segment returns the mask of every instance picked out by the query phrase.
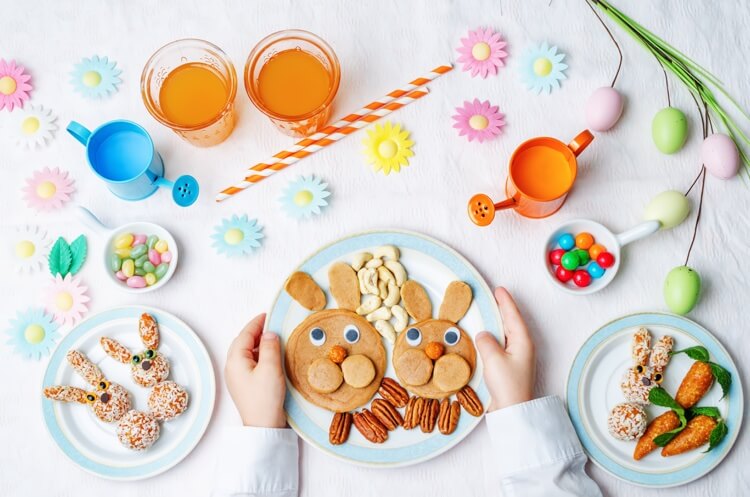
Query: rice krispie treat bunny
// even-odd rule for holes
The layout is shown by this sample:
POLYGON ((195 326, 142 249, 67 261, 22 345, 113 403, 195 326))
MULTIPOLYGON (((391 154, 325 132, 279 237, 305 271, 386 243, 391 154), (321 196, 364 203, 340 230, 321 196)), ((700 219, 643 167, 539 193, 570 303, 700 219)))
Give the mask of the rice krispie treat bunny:
POLYGON ((652 350, 650 346, 652 337, 646 328, 641 328, 633 335, 632 350, 633 366, 628 369, 622 380, 621 389, 627 401, 645 404, 649 404, 649 393, 652 389, 663 381, 664 370, 670 359, 670 355, 673 345, 673 337, 665 335, 657 341, 652 350))

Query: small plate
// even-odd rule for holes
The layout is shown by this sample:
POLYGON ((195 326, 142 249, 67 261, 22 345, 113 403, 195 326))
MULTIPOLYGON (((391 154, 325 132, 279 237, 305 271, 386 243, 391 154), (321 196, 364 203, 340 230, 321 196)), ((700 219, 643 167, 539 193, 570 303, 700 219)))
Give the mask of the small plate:
MULTIPOLYGON (((658 313, 641 313, 620 318, 602 327, 586 341, 576 356, 567 381, 566 393, 568 409, 579 438, 592 461, 615 477, 636 485, 652 487, 669 487, 681 485, 702 477, 718 465, 730 451, 740 431, 743 415, 744 396, 737 369, 729 354, 713 335, 696 323, 680 316, 658 313), (712 360, 726 368, 733 375, 730 393, 723 400, 720 386, 715 383, 698 405, 718 407, 729 428, 728 436, 712 452, 704 453, 707 446, 676 456, 662 457, 658 449, 637 462, 632 457, 636 442, 619 441, 608 435, 607 416, 615 405, 625 400, 620 389, 621 378, 632 364, 631 349, 632 334, 641 327, 646 327, 652 334, 652 346, 663 334, 674 337, 674 351, 698 345, 704 346, 709 352, 712 360)), ((664 380, 661 386, 674 396, 683 378, 694 361, 684 354, 674 355, 665 371, 664 380)), ((650 420, 664 412, 664 408, 651 405, 646 408, 650 420)))
MULTIPOLYGON (((354 235, 340 240, 319 250, 299 266, 290 270, 289 274, 297 270, 309 273, 328 294, 329 303, 333 301, 329 293, 328 268, 334 261, 351 262, 354 255, 384 245, 395 245, 401 252, 401 261, 411 279, 418 281, 428 293, 435 311, 441 303, 445 289, 451 281, 460 280, 469 284, 473 292, 472 306, 459 324, 472 337, 484 330, 489 331, 502 340, 502 321, 492 292, 474 267, 458 253, 442 243, 420 234, 398 231, 381 231, 354 235)), ((355 464, 378 467, 393 467, 410 465, 430 459, 446 451, 461 441, 477 426, 481 418, 473 417, 463 410, 456 430, 449 436, 440 434, 437 428, 430 434, 424 434, 418 429, 407 431, 399 428, 389 433, 389 439, 383 444, 369 443, 353 426, 347 443, 335 446, 328 442, 328 432, 333 413, 316 406, 304 399, 287 380, 287 394, 285 406, 289 424, 308 443, 334 456, 355 464)), ((285 342, 296 326, 308 316, 309 312, 297 303, 282 289, 274 302, 266 327, 277 332, 285 342)), ((478 357, 477 366, 470 383, 486 407, 490 396, 482 379, 482 364, 478 357)), ((391 361, 392 346, 384 340, 387 354, 386 376, 396 378, 391 361)))
POLYGON ((120 444, 116 435, 116 423, 105 423, 96 418, 87 405, 50 401, 42 396, 43 414, 48 430, 59 447, 74 463, 89 472, 105 478, 117 480, 136 480, 151 477, 170 469, 190 453, 200 440, 210 421, 215 399, 215 379, 210 357, 197 335, 183 322, 167 312, 142 306, 130 306, 109 310, 91 317, 81 323, 63 338, 50 359, 43 381, 43 387, 54 385, 69 385, 91 389, 68 363, 65 356, 70 349, 77 349, 87 355, 92 362, 98 365, 107 379, 121 385, 130 391, 133 409, 147 410, 147 399, 150 389, 139 386, 131 378, 129 365, 122 364, 107 356, 98 343, 101 336, 113 337, 132 351, 144 349, 138 334, 138 321, 143 312, 153 315, 159 325, 161 341, 158 351, 168 358, 170 363, 170 379, 185 387, 189 394, 189 408, 176 419, 161 423, 161 436, 152 447, 142 452, 129 450, 120 444))

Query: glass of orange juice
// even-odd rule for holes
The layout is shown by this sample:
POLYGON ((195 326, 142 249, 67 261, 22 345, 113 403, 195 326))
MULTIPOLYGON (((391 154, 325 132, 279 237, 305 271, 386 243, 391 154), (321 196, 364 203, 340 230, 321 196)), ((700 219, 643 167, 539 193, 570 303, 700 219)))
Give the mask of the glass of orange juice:
POLYGON ((259 42, 248 56, 244 74, 246 90, 253 104, 271 120, 282 132, 296 137, 307 136, 324 127, 330 116, 332 105, 340 83, 340 67, 338 59, 331 47, 323 40, 312 33, 301 30, 285 30, 271 34, 259 42))
POLYGON ((182 39, 170 43, 157 50, 146 63, 141 78, 141 91, 146 108, 153 117, 195 146, 206 147, 221 143, 231 134, 235 123, 234 103, 237 87, 237 77, 234 67, 228 57, 221 49, 209 42, 197 39, 182 39))

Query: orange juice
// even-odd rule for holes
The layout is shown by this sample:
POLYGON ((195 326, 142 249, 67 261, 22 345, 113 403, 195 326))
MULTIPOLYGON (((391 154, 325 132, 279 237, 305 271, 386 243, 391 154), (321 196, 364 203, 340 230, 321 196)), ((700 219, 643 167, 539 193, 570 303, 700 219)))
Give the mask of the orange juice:
POLYGON ((168 120, 180 126, 187 127, 192 127, 211 122, 217 118, 225 108, 229 100, 230 90, 223 79, 214 68, 206 64, 197 62, 192 62, 180 66, 171 71, 165 79, 159 91, 159 104, 164 115, 168 120))
POLYGON ((520 152, 512 165, 511 175, 518 189, 530 197, 542 200, 552 200, 562 195, 570 189, 573 179, 573 174, 569 163, 564 154, 557 150, 546 146, 532 146, 520 152))

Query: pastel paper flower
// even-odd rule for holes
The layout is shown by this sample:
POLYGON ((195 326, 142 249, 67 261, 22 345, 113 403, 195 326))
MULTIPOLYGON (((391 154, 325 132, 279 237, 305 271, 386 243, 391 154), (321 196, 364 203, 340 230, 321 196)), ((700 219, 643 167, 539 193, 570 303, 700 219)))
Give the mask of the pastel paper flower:
POLYGON ((230 257, 246 255, 250 253, 261 246, 260 240, 264 237, 262 230, 262 226, 258 225, 256 219, 249 220, 247 215, 238 216, 233 214, 232 217, 223 219, 221 223, 214 228, 214 234, 210 235, 214 241, 212 245, 219 254, 224 254, 230 257))
POLYGON ((23 109, 17 117, 14 114, 14 121, 12 130, 17 145, 32 149, 45 146, 47 142, 53 139, 54 132, 59 128, 55 122, 57 118, 51 111, 41 106, 30 105, 29 109, 23 109))
POLYGON ((55 168, 51 170, 48 167, 33 173, 32 177, 26 180, 26 185, 23 189, 24 197, 28 206, 40 211, 49 211, 57 209, 70 200, 70 196, 75 190, 73 186, 73 180, 68 177, 68 172, 55 168))
POLYGON ((25 101, 29 99, 29 92, 33 89, 29 81, 31 76, 25 72, 24 67, 16 64, 14 60, 7 61, 0 58, 0 110, 6 108, 12 112, 15 107, 23 108, 25 101))
POLYGON ((45 290, 45 309, 54 316, 56 322, 61 325, 76 325, 80 320, 88 311, 86 304, 91 299, 86 295, 88 288, 82 285, 79 278, 75 278, 69 274, 62 278, 58 273, 55 277, 50 286, 45 290))
POLYGON ((82 94, 85 98, 98 99, 108 96, 118 91, 118 86, 122 81, 119 77, 122 71, 116 67, 116 61, 109 61, 108 57, 100 57, 95 55, 91 58, 83 58, 79 63, 75 65, 71 75, 71 83, 76 91, 82 94))
POLYGON ((326 198, 332 194, 327 190, 328 184, 313 176, 308 177, 300 176, 295 180, 290 182, 288 186, 280 200, 284 208, 291 217, 298 218, 304 217, 309 218, 313 215, 319 215, 321 212, 321 207, 325 207, 329 204, 326 198))
POLYGON ((408 158, 414 155, 411 148, 415 142, 408 139, 409 132, 402 129, 400 124, 393 125, 389 120, 381 126, 377 124, 372 128, 367 130, 367 137, 363 142, 365 148, 366 162, 373 165, 376 172, 381 171, 386 175, 393 171, 399 173, 401 166, 409 166, 408 158))
POLYGON ((6 330, 10 338, 6 343, 13 347, 15 352, 29 359, 39 359, 50 354, 60 337, 58 330, 58 325, 54 323, 51 317, 40 308, 29 308, 24 311, 17 312, 16 318, 10 320, 10 328, 6 330))
POLYGON ((467 37, 461 39, 461 46, 456 49, 460 55, 456 62, 463 64, 462 71, 471 71, 471 77, 480 76, 485 79, 488 75, 497 75, 499 67, 505 67, 505 59, 508 54, 504 49, 508 43, 502 39, 501 35, 488 28, 484 29, 480 28, 474 31, 469 31, 467 37))
POLYGON ((38 270, 45 264, 51 241, 47 237, 45 231, 36 226, 25 225, 16 229, 17 234, 13 248, 14 259, 19 272, 32 272, 38 270))
POLYGON ((492 106, 489 101, 480 102, 476 97, 473 102, 465 101, 462 107, 456 107, 457 114, 451 117, 457 122, 452 126, 459 130, 459 136, 466 136, 470 142, 476 138, 481 144, 484 140, 491 139, 501 134, 503 126, 505 125, 504 114, 500 113, 498 106, 492 106))
POLYGON ((553 88, 555 89, 560 87, 560 81, 566 79, 565 71, 568 67, 563 61, 565 54, 559 53, 556 46, 550 47, 545 41, 540 47, 534 47, 525 53, 521 62, 521 69, 523 81, 528 88, 538 94, 544 93, 549 94, 553 88))

